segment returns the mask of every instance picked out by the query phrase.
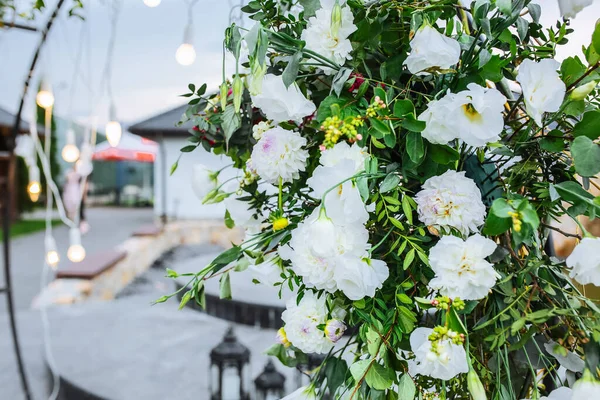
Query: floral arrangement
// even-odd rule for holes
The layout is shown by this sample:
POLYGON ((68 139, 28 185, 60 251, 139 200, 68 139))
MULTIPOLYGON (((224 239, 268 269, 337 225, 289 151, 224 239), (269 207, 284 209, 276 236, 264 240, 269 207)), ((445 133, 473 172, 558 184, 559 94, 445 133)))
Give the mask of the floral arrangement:
POLYGON ((326 354, 325 360, 312 375, 312 383, 285 398, 316 398, 365 399, 600 399, 600 311, 595 301, 583 295, 585 284, 600 285, 600 239, 588 234, 578 220, 582 216, 593 218, 600 213, 600 200, 585 190, 592 185, 598 187, 600 119, 600 24, 582 58, 573 55, 560 63, 553 59, 557 46, 567 43, 571 31, 569 19, 592 1, 558 0, 564 18, 551 27, 540 26, 541 6, 528 0, 389 0, 383 1, 305 0, 293 1, 252 0, 242 9, 256 23, 249 31, 233 25, 225 33, 224 48, 236 57, 236 74, 220 86, 219 94, 206 94, 206 85, 190 87, 190 107, 181 121, 192 120, 195 127, 183 153, 199 148, 230 157, 237 172, 234 180, 223 181, 221 173, 199 165, 191 172, 194 191, 204 203, 225 202, 225 224, 246 229, 246 240, 222 253, 205 268, 190 276, 189 284, 179 292, 182 306, 191 300, 203 306, 205 279, 220 278, 222 298, 231 297, 230 273, 250 268, 257 284, 279 287, 281 296, 292 293, 271 353, 287 366, 297 366, 310 353, 326 354), (553 257, 550 232, 577 237, 580 242, 566 262, 553 257), (577 233, 564 232, 552 222, 567 214, 581 227, 577 233))

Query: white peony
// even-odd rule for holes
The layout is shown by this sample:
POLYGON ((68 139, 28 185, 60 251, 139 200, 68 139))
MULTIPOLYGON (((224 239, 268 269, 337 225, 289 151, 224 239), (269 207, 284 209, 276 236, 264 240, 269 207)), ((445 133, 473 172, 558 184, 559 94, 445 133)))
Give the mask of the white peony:
POLYGON ((430 249, 429 256, 430 265, 436 276, 429 282, 429 286, 434 289, 439 290, 440 294, 453 298, 459 297, 465 300, 478 300, 486 297, 490 289, 495 285, 498 275, 491 264, 484 259, 491 255, 496 248, 496 244, 491 240, 477 234, 464 241, 456 236, 443 236, 437 244, 430 249))
POLYGON ((251 96, 253 105, 257 107, 270 119, 277 123, 287 121, 293 121, 299 124, 304 118, 313 114, 316 109, 315 105, 305 97, 295 83, 286 88, 282 78, 283 77, 270 74, 264 76, 262 84, 262 91, 260 94, 251 96))
MULTIPOLYGON (((339 65, 343 65, 347 59, 351 59, 352 46, 348 37, 357 29, 353 22, 353 15, 351 11, 346 5, 341 8, 341 24, 337 32, 332 31, 332 7, 325 7, 317 10, 315 16, 309 19, 307 28, 302 32, 301 39, 306 42, 306 48, 319 54, 339 65)), ((332 74, 336 72, 333 68, 327 67, 321 67, 326 74, 332 74)))
POLYGON ((359 300, 365 297, 374 297, 376 290, 380 289, 389 275, 389 269, 384 261, 367 259, 354 256, 344 256, 335 270, 334 279, 339 289, 351 300, 359 300))
POLYGON ((326 337, 323 331, 319 330, 318 325, 327 323, 327 316, 326 297, 322 295, 320 299, 312 292, 306 291, 299 304, 296 304, 296 298, 289 299, 286 305, 286 309, 282 314, 282 319, 285 323, 285 330, 288 340, 297 348, 306 353, 327 353, 333 346, 333 342, 326 337))
POLYGON ((504 128, 503 109, 506 98, 496 89, 483 87, 474 83, 467 85, 468 89, 455 94, 449 93, 439 100, 430 102, 426 110, 419 115, 418 119, 426 123, 426 127, 422 132, 422 136, 432 143, 445 144, 454 139, 458 139, 471 146, 479 147, 498 140, 504 128))
POLYGON ((213 190, 217 188, 218 182, 214 171, 209 170, 204 164, 195 164, 192 168, 191 181, 191 185, 194 192, 197 197, 202 200, 213 190))
POLYGON ((459 62, 461 49, 459 43, 454 39, 448 37, 438 32, 438 30, 425 23, 416 33, 410 43, 411 51, 404 63, 412 74, 423 75, 429 74, 425 70, 432 68, 448 69, 459 62))
POLYGON ((429 226, 448 231, 453 227, 466 236, 469 232, 477 232, 479 227, 485 222, 486 209, 481 199, 481 193, 473 180, 464 176, 466 172, 458 172, 450 170, 441 175, 430 178, 423 184, 422 189, 415 197, 418 208, 419 220, 429 226))
POLYGON ((299 133, 287 130, 280 127, 276 127, 263 133, 262 138, 253 146, 251 157, 251 168, 262 178, 267 182, 275 184, 278 183, 280 178, 285 182, 290 182, 299 177, 299 172, 305 170, 306 161, 308 157, 308 151, 303 148, 307 142, 299 133))
POLYGON ((582 285, 590 284, 591 283, 597 286, 600 286, 600 238, 591 238, 587 237, 582 239, 580 243, 576 246, 571 254, 566 261, 567 266, 571 268, 570 277, 572 278, 582 285))
POLYGON ((412 332, 410 336, 410 342, 411 348, 416 358, 416 363, 415 372, 421 375, 428 376, 437 379, 448 380, 454 377, 460 373, 467 373, 469 369, 468 367, 465 350, 463 346, 452 343, 449 339, 440 340, 436 350, 432 349, 432 343, 428 338, 434 329, 419 327, 412 332))
POLYGON ((520 64, 516 80, 521 84, 524 101, 526 106, 527 114, 533 118, 538 126, 542 126, 542 120, 544 112, 557 112, 565 98, 566 88, 557 71, 560 67, 560 63, 552 59, 544 59, 538 62, 527 59, 520 64))
POLYGON ((592 4, 594 0, 558 0, 559 10, 560 8, 560 13, 563 18, 575 18, 576 15, 586 7, 592 4))
POLYGON ((281 400, 317 400, 317 396, 313 388, 309 386, 304 386, 299 388, 290 394, 282 398, 281 400))

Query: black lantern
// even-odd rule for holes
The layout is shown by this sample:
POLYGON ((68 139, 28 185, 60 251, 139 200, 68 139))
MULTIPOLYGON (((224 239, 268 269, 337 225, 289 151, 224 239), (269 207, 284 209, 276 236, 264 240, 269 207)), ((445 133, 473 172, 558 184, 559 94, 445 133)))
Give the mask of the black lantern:
POLYGON ((250 380, 249 364, 250 356, 250 350, 237 340, 232 327, 229 327, 222 342, 212 349, 210 354, 211 370, 210 390, 211 394, 211 400, 250 400, 249 392, 250 380))
POLYGON ((284 397, 285 376, 276 370, 272 361, 269 359, 262 373, 256 377, 255 381, 256 395, 256 400, 278 400, 284 397))
POLYGON ((307 355, 307 362, 305 363, 298 364, 296 369, 295 378, 297 388, 308 385, 312 377, 314 370, 322 364, 326 357, 326 354, 311 353, 307 355))

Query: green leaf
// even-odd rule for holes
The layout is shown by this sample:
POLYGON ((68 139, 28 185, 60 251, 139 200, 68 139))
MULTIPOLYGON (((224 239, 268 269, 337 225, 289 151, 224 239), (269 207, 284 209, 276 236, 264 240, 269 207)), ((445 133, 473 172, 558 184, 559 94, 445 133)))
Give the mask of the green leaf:
POLYGON ((573 136, 577 137, 580 136, 585 136, 593 140, 600 137, 600 110, 593 110, 585 113, 582 118, 574 127, 573 132, 573 136))
POLYGON ((406 129, 413 132, 420 132, 424 130, 426 125, 425 122, 415 119, 412 115, 408 115, 408 116, 400 122, 401 126, 406 129))
POLYGON ((335 93, 339 97, 342 92, 344 84, 348 79, 352 71, 350 68, 342 67, 336 74, 333 79, 332 84, 331 91, 335 93))
POLYGON ((181 152, 190 152, 196 149, 197 146, 195 145, 187 145, 180 149, 181 152))
POLYGON ((225 138, 226 146, 228 147, 229 142, 234 133, 240 128, 241 124, 241 117, 238 112, 237 114, 233 104, 229 104, 225 109, 222 116, 222 125, 223 131, 225 138))
POLYGON ((231 229, 235 227, 235 223, 231 216, 229 212, 229 210, 226 210, 224 218, 224 222, 227 228, 231 229))
POLYGON ((389 388, 393 383, 395 376, 395 372, 391 368, 385 367, 380 364, 374 361, 372 365, 369 369, 366 376, 366 381, 367 385, 372 388, 378 390, 385 390, 389 388))
POLYGON ((399 182, 400 183, 401 179, 396 173, 392 172, 386 176, 384 180, 381 184, 379 189, 380 193, 386 193, 398 187, 399 182))
POLYGON ((413 103, 409 100, 405 99, 406 100, 398 100, 395 102, 393 112, 394 116, 401 118, 409 114, 413 114, 414 116, 415 110, 413 103))
POLYGON ((299 5, 303 6, 305 19, 307 19, 313 16, 315 16, 317 10, 321 8, 320 0, 299 0, 299 5))
POLYGON ((539 143, 541 148, 547 151, 552 152, 559 152, 565 149, 565 145, 563 136, 563 132, 559 130, 551 130, 545 137, 541 139, 539 143))
POLYGON ((221 276, 219 283, 220 289, 220 293, 219 297, 222 299, 226 299, 230 300, 232 298, 231 295, 231 288, 230 277, 229 272, 227 272, 221 276))
POLYGON ((562 63, 560 69, 561 71, 562 79, 567 86, 572 84, 584 74, 586 70, 586 68, 579 58, 578 56, 566 58, 562 63))
POLYGON ((507 231, 512 225, 511 218, 501 218, 492 213, 489 213, 486 219, 485 224, 482 232, 486 235, 494 236, 499 235, 507 231))
POLYGON ((369 118, 369 122, 370 122, 372 127, 379 132, 384 135, 388 134, 390 133, 390 129, 388 125, 382 121, 375 118, 369 118))
POLYGON ((511 216, 507 213, 514 211, 514 208, 509 204, 507 200, 503 198, 499 198, 494 201, 491 207, 490 211, 496 216, 500 218, 508 218, 511 216))
POLYGON ((589 138, 585 136, 576 137, 571 146, 571 153, 574 160, 575 168, 578 174, 585 177, 593 176, 600 172, 600 147, 589 138))
POLYGON ((416 393, 416 387, 411 377, 405 372, 400 379, 398 387, 398 400, 414 400, 416 393))
POLYGON ((539 23, 541 15, 541 6, 537 4, 531 3, 529 3, 527 7, 528 7, 529 13, 536 24, 539 23))
POLYGON ((241 247, 237 246, 233 246, 233 247, 225 251, 217 256, 211 263, 211 265, 218 266, 224 266, 232 262, 237 260, 240 255, 242 251, 241 247))
POLYGON ((460 157, 460 153, 451 147, 450 146, 428 143, 428 154, 430 155, 434 162, 445 165, 458 160, 460 157))
POLYGON ((519 17, 516 22, 518 35, 522 42, 523 41, 524 41, 527 36, 527 35, 529 28, 529 21, 521 17, 519 17))
POLYGON ((451 307, 451 310, 447 313, 448 323, 450 329, 456 332, 461 333, 467 335, 468 333, 466 328, 461 320, 459 315, 457 314, 455 309, 451 307))
POLYGON ((406 149, 408 154, 410 158, 413 162, 417 163, 421 160, 424 155, 424 148, 423 139, 420 133, 414 132, 407 132, 406 141, 406 149))
POLYGON ((188 291, 183 295, 178 308, 180 310, 182 310, 189 301, 191 298, 192 291, 188 291))
POLYGON ((298 51, 292 55, 287 65, 282 74, 282 79, 284 84, 286 88, 293 84, 297 77, 300 65, 299 65, 302 58, 302 51, 298 51))
POLYGON ((378 332, 369 327, 366 334, 367 346, 368 351, 371 356, 374 357, 378 354, 379 348, 381 345, 381 338, 378 332))
POLYGON ((327 385, 329 389, 330 393, 335 393, 336 389, 344 383, 348 369, 346 361, 340 358, 334 357, 327 358, 323 367, 325 375, 327 379, 327 385))
POLYGON ((350 371, 352 376, 356 382, 360 381, 363 377, 365 373, 371 362, 371 360, 359 360, 351 365, 350 367, 350 371))
POLYGON ((170 169, 170 175, 173 175, 176 170, 177 170, 178 166, 178 161, 180 160, 178 160, 174 163, 173 163, 170 169))
POLYGON ((403 262, 403 269, 406 270, 411 265, 414 260, 415 256, 415 250, 413 247, 407 254, 403 262))
POLYGON ((399 324, 401 328, 404 333, 409 333, 413 331, 417 319, 414 313, 410 311, 407 307, 403 306, 398 306, 399 315, 399 324))
POLYGON ((592 35, 592 42, 591 44, 597 54, 600 54, 600 24, 595 24, 595 29, 592 35))
POLYGON ((489 61, 485 64, 480 74, 483 79, 492 80, 490 81, 497 82, 503 78, 502 69, 504 63, 502 59, 497 55, 493 55, 489 61))
POLYGON ((412 225, 413 223, 412 207, 411 207, 409 198, 407 195, 403 195, 402 200, 402 208, 405 215, 409 224, 412 225))

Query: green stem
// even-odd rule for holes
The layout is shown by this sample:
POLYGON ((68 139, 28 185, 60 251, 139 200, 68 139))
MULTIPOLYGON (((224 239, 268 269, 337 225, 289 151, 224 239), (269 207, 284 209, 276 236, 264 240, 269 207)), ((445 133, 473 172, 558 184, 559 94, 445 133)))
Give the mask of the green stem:
POLYGON ((278 199, 278 203, 279 211, 283 212, 283 208, 282 193, 283 181, 281 176, 279 179, 279 188, 278 199))

